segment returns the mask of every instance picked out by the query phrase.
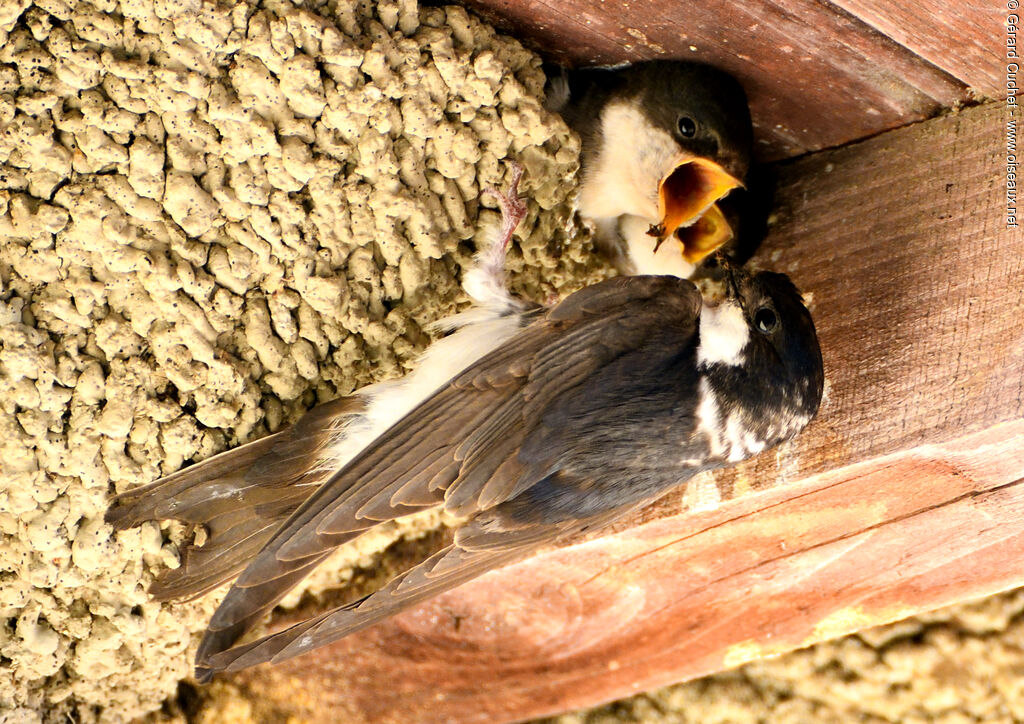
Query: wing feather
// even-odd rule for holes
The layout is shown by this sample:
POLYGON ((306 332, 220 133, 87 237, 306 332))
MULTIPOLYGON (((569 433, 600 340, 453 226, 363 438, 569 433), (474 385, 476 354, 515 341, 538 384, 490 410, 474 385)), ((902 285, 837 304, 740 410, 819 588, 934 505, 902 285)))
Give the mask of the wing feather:
POLYGON ((475 554, 453 547, 442 550, 419 566, 394 579, 384 588, 356 604, 337 608, 275 634, 197 660, 197 679, 206 680, 216 671, 232 671, 269 661, 280 662, 336 640, 369 626, 393 614, 396 602, 405 608, 478 576, 488 570, 513 561, 524 553, 517 551, 475 554), (431 580, 426 577, 427 570, 449 556, 457 558, 453 566, 456 570, 444 577, 431 580), (401 592, 396 591, 404 582, 407 587, 401 592))
POLYGON ((477 516, 459 531, 455 546, 402 575, 358 605, 347 607, 257 642, 218 653, 229 642, 225 636, 205 647, 197 665, 213 669, 236 668, 271 659, 281 660, 341 636, 521 556, 560 535, 621 513, 604 509, 581 520, 570 516, 516 524, 517 496, 556 473, 561 484, 568 485, 572 475, 561 469, 564 450, 553 448, 524 462, 517 452, 526 435, 534 433, 551 404, 590 392, 581 388, 599 372, 659 334, 666 324, 680 326, 683 341, 692 338, 701 299, 691 283, 671 277, 616 278, 578 292, 459 374, 384 433, 311 495, 273 535, 218 608, 218 622, 237 636, 255 620, 253 612, 269 610, 298 578, 291 572, 321 558, 362 529, 444 499, 446 509, 477 516))
POLYGON ((117 529, 129 528, 151 519, 174 519, 204 528, 208 536, 202 546, 190 544, 182 550, 182 565, 164 572, 152 584, 150 591, 157 600, 190 599, 201 595, 236 577, 268 542, 273 533, 330 474, 320 465, 326 448, 346 419, 362 409, 362 399, 350 397, 324 403, 312 409, 292 427, 214 456, 146 485, 131 489, 113 498, 105 519, 117 529))
POLYGON ((378 591, 356 602, 335 608, 277 633, 211 655, 199 662, 199 669, 207 679, 213 671, 233 671, 269 661, 277 663, 333 642, 471 580, 488 571, 508 565, 527 556, 539 547, 551 542, 553 533, 557 537, 604 525, 619 515, 618 511, 580 520, 564 521, 555 526, 545 525, 506 526, 498 514, 471 522, 456 533, 455 543, 439 551, 415 567, 399 575, 378 591))

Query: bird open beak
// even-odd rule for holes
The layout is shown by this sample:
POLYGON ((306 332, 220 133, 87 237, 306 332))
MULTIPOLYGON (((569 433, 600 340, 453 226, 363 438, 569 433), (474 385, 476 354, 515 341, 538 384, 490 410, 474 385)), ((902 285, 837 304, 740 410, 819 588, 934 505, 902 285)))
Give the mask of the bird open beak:
POLYGON ((684 246, 683 256, 692 263, 699 261, 733 237, 732 230, 715 203, 731 191, 744 185, 717 163, 701 157, 684 157, 677 162, 670 173, 659 182, 659 203, 660 223, 652 226, 648 233, 657 239, 655 250, 670 235, 683 228, 688 231, 677 235, 684 246))
POLYGON ((716 204, 712 204, 695 222, 688 226, 682 226, 676 229, 675 235, 683 248, 682 255, 685 260, 691 263, 696 264, 729 241, 734 237, 734 232, 719 208, 716 204))

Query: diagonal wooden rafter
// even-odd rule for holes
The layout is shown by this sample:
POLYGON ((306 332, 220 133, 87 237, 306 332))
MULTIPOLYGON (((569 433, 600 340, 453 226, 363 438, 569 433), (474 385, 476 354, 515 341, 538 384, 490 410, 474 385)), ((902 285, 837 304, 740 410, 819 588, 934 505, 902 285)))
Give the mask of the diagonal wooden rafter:
POLYGON ((818 418, 796 442, 715 478, 726 499, 714 512, 688 512, 681 493, 666 498, 613 531, 505 568, 329 647, 276 667, 261 667, 234 679, 280 710, 312 722, 510 722, 596 704, 653 687, 705 674, 952 603, 1024 585, 1024 315, 1024 260, 1019 236, 1005 228, 1002 156, 995 141, 1003 126, 1003 107, 991 104, 888 133, 854 146, 811 156, 782 168, 778 218, 760 261, 788 272, 812 296, 829 377, 828 399, 818 418))
MULTIPOLYGON (((908 19, 918 8, 885 8, 889 0, 838 0, 832 3, 815 0, 758 0, 742 3, 720 0, 697 3, 668 3, 652 0, 595 3, 590 0, 464 0, 464 4, 517 35, 549 58, 573 65, 613 64, 651 58, 684 58, 710 63, 733 73, 744 85, 750 98, 759 155, 763 160, 777 160, 840 145, 935 115, 939 110, 969 100, 968 84, 981 93, 994 93, 989 69, 999 66, 1001 42, 995 16, 990 28, 950 23, 954 8, 908 19), (940 63, 939 48, 962 47, 972 50, 967 58, 940 63), (947 39, 963 46, 942 45, 947 39)), ((971 22, 981 18, 981 10, 972 9, 971 22)))

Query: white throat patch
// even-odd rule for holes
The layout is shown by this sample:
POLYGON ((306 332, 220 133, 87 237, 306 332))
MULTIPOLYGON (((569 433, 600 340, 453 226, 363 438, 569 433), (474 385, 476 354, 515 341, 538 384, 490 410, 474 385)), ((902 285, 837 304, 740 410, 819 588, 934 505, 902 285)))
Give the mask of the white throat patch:
POLYGON ((670 172, 680 152, 679 144, 664 130, 653 126, 637 106, 627 102, 614 102, 605 107, 600 118, 603 142, 598 156, 592 163, 581 183, 578 209, 582 215, 594 219, 619 217, 624 214, 631 214, 647 220, 649 225, 659 220, 658 184, 670 172))
POLYGON ((733 366, 739 366, 742 362, 742 351, 749 340, 749 329, 739 304, 730 300, 713 307, 704 306, 701 311, 699 323, 699 342, 697 350, 698 365, 708 366, 715 363, 733 366))

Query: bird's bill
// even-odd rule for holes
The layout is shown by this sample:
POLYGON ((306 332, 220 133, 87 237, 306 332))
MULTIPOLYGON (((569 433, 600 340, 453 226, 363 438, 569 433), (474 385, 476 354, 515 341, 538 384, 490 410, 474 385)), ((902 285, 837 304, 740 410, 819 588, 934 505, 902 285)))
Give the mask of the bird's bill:
MULTIPOLYGON (((699 157, 684 157, 676 163, 672 171, 659 182, 659 212, 662 220, 648 232, 657 238, 658 244, 679 229, 693 226, 713 208, 716 202, 734 189, 742 186, 742 182, 713 161, 699 157)), ((705 238, 705 233, 686 234, 688 241, 684 241, 686 258, 691 261, 700 259, 712 252, 731 238, 732 232, 720 211, 715 206, 717 214, 706 226, 707 231, 713 231, 711 238, 705 238)))
POLYGON ((688 226, 679 227, 675 232, 675 236, 683 247, 682 256, 689 263, 696 264, 731 240, 734 236, 734 232, 720 209, 716 204, 712 204, 695 222, 688 226))

